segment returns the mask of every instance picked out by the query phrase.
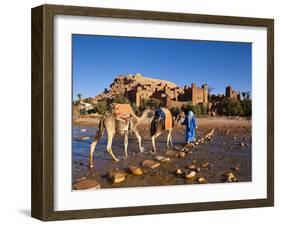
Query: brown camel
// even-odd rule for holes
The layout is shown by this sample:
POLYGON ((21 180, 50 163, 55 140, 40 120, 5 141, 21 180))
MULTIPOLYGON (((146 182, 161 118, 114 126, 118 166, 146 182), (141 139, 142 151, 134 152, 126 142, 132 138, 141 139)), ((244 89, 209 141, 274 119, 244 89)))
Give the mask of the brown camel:
POLYGON ((169 149, 171 144, 171 146, 173 146, 172 139, 172 133, 173 129, 177 126, 178 122, 184 117, 185 117, 184 112, 182 111, 174 115, 173 116, 169 110, 164 108, 164 110, 169 112, 172 116, 172 124, 171 128, 165 128, 165 124, 164 119, 161 119, 155 116, 151 123, 151 135, 153 150, 151 151, 156 152, 155 141, 155 139, 159 136, 165 131, 169 132, 168 133, 167 138, 167 149, 169 149))
POLYGON ((119 118, 114 114, 116 113, 106 113, 100 120, 97 132, 90 146, 89 161, 89 167, 92 168, 93 166, 93 154, 97 143, 103 135, 105 130, 106 130, 107 134, 107 150, 108 152, 112 157, 115 161, 119 161, 114 154, 112 148, 112 144, 113 138, 116 132, 117 133, 124 134, 124 146, 125 156, 127 157, 128 138, 129 130, 133 132, 136 137, 138 141, 140 152, 141 152, 145 151, 141 144, 142 139, 138 132, 137 127, 138 123, 146 119, 151 111, 150 109, 144 111, 141 117, 137 117, 132 110, 131 115, 131 117, 127 120, 123 120, 119 118))

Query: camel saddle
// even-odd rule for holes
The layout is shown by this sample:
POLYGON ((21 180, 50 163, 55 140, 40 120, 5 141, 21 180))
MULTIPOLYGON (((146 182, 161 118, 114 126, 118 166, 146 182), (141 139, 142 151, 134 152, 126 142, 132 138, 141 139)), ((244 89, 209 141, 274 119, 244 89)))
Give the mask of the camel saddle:
POLYGON ((123 120, 127 122, 128 122, 131 117, 132 113, 132 109, 130 105, 128 104, 115 104, 114 107, 114 114, 116 115, 117 119, 122 121, 123 120))
POLYGON ((165 116, 165 129, 171 129, 172 127, 172 117, 171 113, 168 109, 162 108, 160 109, 164 112, 165 116))

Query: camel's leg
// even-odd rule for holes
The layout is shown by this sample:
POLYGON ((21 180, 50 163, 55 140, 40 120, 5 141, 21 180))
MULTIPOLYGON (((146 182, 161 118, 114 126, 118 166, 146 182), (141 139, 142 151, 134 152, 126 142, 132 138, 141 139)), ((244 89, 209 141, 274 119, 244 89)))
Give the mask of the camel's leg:
POLYGON ((173 145, 172 140, 172 130, 168 130, 167 143, 167 147, 169 150, 170 146, 169 146, 170 144, 172 148, 173 145))
POLYGON ((162 132, 157 132, 150 138, 152 139, 153 151, 154 152, 156 152, 155 141, 155 140, 161 133, 162 132))
POLYGON ((124 134, 124 145, 125 155, 127 158, 128 154, 127 152, 128 144, 128 131, 125 131, 124 134))
POLYGON ((89 161, 89 168, 93 168, 93 155, 97 142, 100 140, 101 136, 100 131, 97 131, 95 138, 94 137, 93 141, 90 146, 89 161))
POLYGON ((119 161, 120 160, 116 158, 112 150, 112 149, 113 134, 112 133, 108 133, 107 142, 107 150, 108 152, 112 157, 115 161, 119 161))
POLYGON ((171 148, 169 146, 171 134, 171 133, 170 129, 168 132, 167 139, 167 149, 171 148))
POLYGON ((135 128, 134 133, 135 135, 138 140, 138 143, 141 154, 144 150, 144 149, 141 144, 142 139, 137 130, 135 128))
POLYGON ((173 148, 172 135, 172 131, 168 132, 170 133, 170 144, 173 148))

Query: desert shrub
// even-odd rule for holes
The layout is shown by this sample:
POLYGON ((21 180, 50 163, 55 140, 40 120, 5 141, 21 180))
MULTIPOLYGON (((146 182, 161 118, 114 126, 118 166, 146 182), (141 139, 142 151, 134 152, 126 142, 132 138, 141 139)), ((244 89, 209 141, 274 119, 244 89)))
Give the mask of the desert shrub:
POLYGON ((252 115, 252 103, 251 99, 245 99, 241 101, 242 112, 242 116, 248 117, 252 115))
POLYGON ((208 114, 207 113, 207 105, 203 104, 197 104, 193 105, 192 102, 188 101, 190 102, 188 102, 181 107, 183 108, 181 108, 185 113, 186 114, 190 111, 192 111, 196 116, 200 116, 208 114))
POLYGON ((243 112, 242 107, 240 103, 241 102, 231 98, 225 98, 221 103, 219 109, 219 113, 228 116, 241 116, 243 112))
POLYGON ((87 113, 88 112, 84 109, 80 109, 79 111, 80 115, 86 115, 87 113))
POLYGON ((82 100, 84 101, 82 102, 89 103, 91 104, 92 103, 91 98, 86 98, 82 100))
POLYGON ((184 111, 186 115, 189 111, 193 111, 194 110, 192 102, 191 103, 190 101, 182 105, 181 109, 183 110, 181 111, 184 111))
POLYGON ((207 115, 208 111, 208 107, 207 104, 202 104, 198 105, 200 106, 200 111, 201 115, 207 115))
POLYGON ((148 99, 143 99, 141 100, 141 104, 139 109, 142 111, 143 111, 148 108, 155 109, 159 106, 161 105, 161 101, 156 99, 150 98, 146 98, 148 99))
POLYGON ((113 99, 113 103, 125 104, 129 103, 129 100, 122 94, 117 94, 113 99))
POLYGON ((94 105, 94 112, 92 113, 106 114, 104 113, 108 110, 108 106, 106 101, 99 101, 98 103, 94 105))

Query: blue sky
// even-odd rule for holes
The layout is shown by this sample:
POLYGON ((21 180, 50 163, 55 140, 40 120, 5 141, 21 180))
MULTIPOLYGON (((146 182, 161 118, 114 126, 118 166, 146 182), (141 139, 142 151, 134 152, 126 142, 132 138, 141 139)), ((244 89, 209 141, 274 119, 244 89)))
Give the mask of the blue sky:
POLYGON ((213 93, 225 93, 225 87, 231 84, 234 90, 243 91, 251 91, 252 65, 252 43, 225 42, 169 39, 147 38, 118 37, 114 36, 72 35, 73 81, 73 95, 75 100, 77 94, 81 93, 83 97, 94 97, 110 85, 115 77, 121 74, 134 74, 138 72, 148 77, 158 78, 174 82, 180 86, 189 85, 194 82, 199 86, 205 83, 214 88, 213 93))

